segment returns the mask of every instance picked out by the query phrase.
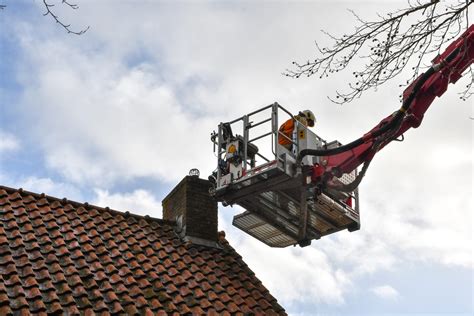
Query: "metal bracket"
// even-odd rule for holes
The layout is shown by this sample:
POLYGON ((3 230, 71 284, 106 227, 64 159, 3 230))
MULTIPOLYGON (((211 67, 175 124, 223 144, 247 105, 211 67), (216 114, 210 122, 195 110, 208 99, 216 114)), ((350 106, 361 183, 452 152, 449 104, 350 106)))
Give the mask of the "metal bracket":
POLYGON ((311 239, 309 238, 307 233, 309 217, 310 216, 308 208, 308 198, 311 198, 309 184, 306 176, 303 176, 302 178, 303 184, 302 182, 302 187, 300 199, 300 220, 299 224, 298 243, 301 247, 309 246, 311 243, 311 239))
POLYGON ((186 226, 184 223, 184 219, 183 215, 179 215, 177 216, 176 217, 176 226, 174 229, 175 234, 182 240, 186 237, 186 226))

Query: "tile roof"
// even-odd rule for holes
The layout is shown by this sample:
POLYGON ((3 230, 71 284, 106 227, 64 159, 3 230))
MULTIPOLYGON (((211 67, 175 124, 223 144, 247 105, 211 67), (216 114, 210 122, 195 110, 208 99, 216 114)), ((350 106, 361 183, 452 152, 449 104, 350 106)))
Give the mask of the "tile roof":
POLYGON ((173 222, 130 214, 80 203, 0 186, 0 315, 43 315, 55 313, 69 315, 117 314, 144 315, 189 314, 285 314, 284 310, 220 233, 221 250, 182 242, 173 232, 173 222))

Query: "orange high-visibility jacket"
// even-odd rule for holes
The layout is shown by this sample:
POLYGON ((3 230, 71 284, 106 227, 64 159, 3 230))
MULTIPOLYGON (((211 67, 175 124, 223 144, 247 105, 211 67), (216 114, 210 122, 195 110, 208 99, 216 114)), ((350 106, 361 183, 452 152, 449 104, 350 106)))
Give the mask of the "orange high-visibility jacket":
POLYGON ((292 135, 294 128, 294 123, 295 119, 291 118, 292 119, 289 119, 280 126, 279 131, 280 132, 289 138, 289 139, 286 138, 281 135, 278 136, 278 143, 281 145, 288 145, 292 143, 290 140, 292 139, 292 135))
POLYGON ((293 142, 291 142, 293 131, 295 127, 295 120, 297 120, 305 126, 309 126, 308 125, 306 118, 299 116, 301 115, 297 115, 293 117, 295 118, 289 119, 280 126, 279 131, 289 138, 289 139, 286 138, 281 135, 278 136, 278 143, 284 146, 289 145, 293 142))

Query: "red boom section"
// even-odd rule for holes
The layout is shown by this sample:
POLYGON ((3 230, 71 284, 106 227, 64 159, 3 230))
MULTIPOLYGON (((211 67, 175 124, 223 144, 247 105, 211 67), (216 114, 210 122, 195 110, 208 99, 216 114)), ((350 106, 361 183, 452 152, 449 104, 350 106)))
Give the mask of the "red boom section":
POLYGON ((384 119, 374 128, 363 136, 364 143, 349 150, 336 154, 322 157, 320 165, 315 165, 312 172, 312 180, 315 182, 323 180, 324 181, 331 179, 334 175, 339 176, 344 173, 349 173, 365 162, 370 161, 376 153, 380 149, 412 127, 415 128, 421 124, 424 114, 436 97, 440 97, 447 89, 449 83, 454 83, 461 77, 463 72, 474 62, 474 25, 471 25, 458 39, 448 46, 444 52, 433 60, 433 66, 434 72, 422 85, 417 91, 413 91, 416 84, 424 74, 418 77, 404 92, 403 97, 405 101, 412 93, 416 94, 401 122, 395 130, 388 131, 377 137, 372 135, 393 119, 393 114, 384 119))

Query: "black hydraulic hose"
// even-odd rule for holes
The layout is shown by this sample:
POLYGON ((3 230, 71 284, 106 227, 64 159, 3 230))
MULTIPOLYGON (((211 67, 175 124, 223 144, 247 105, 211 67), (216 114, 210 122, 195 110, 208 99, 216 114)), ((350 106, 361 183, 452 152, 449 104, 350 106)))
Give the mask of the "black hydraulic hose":
MULTIPOLYGON (((372 133, 370 138, 375 138, 396 127, 399 126, 400 121, 402 120, 421 87, 439 68, 440 64, 431 66, 425 73, 424 72, 416 82, 410 94, 407 99, 405 99, 400 109, 394 113, 392 120, 388 123, 372 133)), ((326 156, 335 155, 352 149, 362 144, 366 141, 363 136, 359 138, 339 147, 328 149, 307 149, 301 150, 297 158, 298 165, 305 156, 326 156)), ((460 49, 459 46, 447 56, 445 60, 441 62, 441 67, 446 63, 448 63, 453 60, 455 56, 459 53, 460 49)))
MULTIPOLYGON (((347 193, 352 192, 358 187, 366 173, 371 162, 373 158, 373 155, 371 158, 365 161, 361 170, 361 171, 352 182, 347 184, 341 183, 332 184, 328 183, 327 184, 330 188, 347 193)), ((379 139, 373 145, 373 149, 374 147, 376 151, 378 148, 381 144, 383 140, 379 139)))
POLYGON ((355 180, 350 183, 347 184, 339 183, 333 185, 328 183, 328 187, 336 190, 349 193, 350 192, 352 192, 358 187, 362 180, 372 160, 372 158, 370 159, 364 163, 360 173, 359 173, 355 179, 355 180))

